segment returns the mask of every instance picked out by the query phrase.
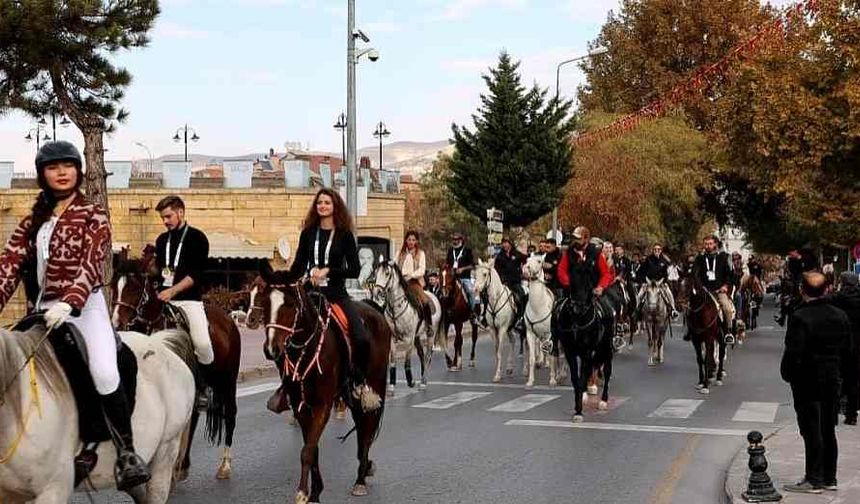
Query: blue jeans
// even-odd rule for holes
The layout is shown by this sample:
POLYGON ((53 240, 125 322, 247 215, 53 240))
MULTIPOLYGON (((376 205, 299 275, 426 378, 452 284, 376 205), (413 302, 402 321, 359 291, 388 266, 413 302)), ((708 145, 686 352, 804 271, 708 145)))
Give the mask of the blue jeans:
POLYGON ((462 287, 468 303, 472 309, 477 305, 474 294, 474 279, 470 278, 461 278, 459 280, 462 287))

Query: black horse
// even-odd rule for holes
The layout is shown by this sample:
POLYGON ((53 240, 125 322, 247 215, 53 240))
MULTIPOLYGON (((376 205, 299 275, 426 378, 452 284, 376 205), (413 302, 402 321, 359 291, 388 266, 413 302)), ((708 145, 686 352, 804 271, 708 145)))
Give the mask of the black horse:
POLYGON ((571 278, 571 286, 556 304, 553 316, 553 331, 562 346, 569 365, 575 396, 573 422, 582 422, 583 395, 586 390, 587 382, 593 371, 602 370, 603 378, 603 387, 599 409, 606 409, 609 397, 608 390, 612 372, 612 361, 614 353, 613 340, 615 333, 615 315, 622 309, 619 300, 623 300, 622 287, 616 284, 607 289, 600 298, 594 296, 591 284, 590 272, 582 271, 573 271, 571 278))

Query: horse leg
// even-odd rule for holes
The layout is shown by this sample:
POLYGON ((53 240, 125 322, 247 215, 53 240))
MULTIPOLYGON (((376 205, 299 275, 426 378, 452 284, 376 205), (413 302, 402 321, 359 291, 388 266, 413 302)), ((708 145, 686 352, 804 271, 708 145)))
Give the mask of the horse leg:
POLYGON ((221 480, 230 479, 232 472, 232 455, 231 451, 233 442, 233 438, 236 425, 237 409, 236 395, 237 389, 235 380, 231 380, 226 391, 225 416, 225 428, 226 432, 225 439, 225 446, 222 454, 222 458, 215 478, 221 480))
POLYGON ((717 377, 716 385, 721 386, 725 376, 724 363, 726 355, 726 344, 721 342, 719 345, 719 357, 717 377))
POLYGON ((696 355, 698 374, 698 381, 696 387, 700 391, 706 388, 707 384, 705 374, 705 369, 702 340, 696 336, 694 336, 693 343, 696 355))
MULTIPOLYGON (((513 326, 508 329, 507 336, 509 344, 509 349, 506 370, 506 375, 511 376, 514 374, 515 360, 514 350, 516 347, 516 340, 519 333, 514 334, 513 329, 513 326)), ((520 341, 522 342, 522 338, 520 341)))
POLYGON ((471 336, 472 344, 470 358, 470 362, 469 367, 475 367, 476 363, 476 359, 475 350, 478 337, 478 327, 476 322, 472 319, 471 324, 472 331, 471 336))
POLYGON ((535 378, 535 369, 537 357, 537 338, 532 327, 527 327, 527 335, 528 357, 524 360, 523 375, 527 377, 526 387, 533 387, 535 378))
POLYGON ((308 504, 310 492, 309 485, 309 479, 311 468, 317 461, 318 444, 333 405, 331 401, 324 401, 318 408, 314 408, 310 413, 300 414, 299 421, 302 427, 304 436, 304 445, 301 451, 301 462, 302 466, 300 479, 295 498, 295 504, 308 504))
POLYGON ((355 418, 358 444, 357 455, 359 462, 359 466, 355 483, 351 493, 354 496, 364 496, 368 495, 366 477, 372 477, 375 473, 375 467, 373 461, 369 459, 369 451, 378 430, 381 420, 382 410, 371 412, 360 412, 355 418))
POLYGON ((176 480, 181 482, 186 480, 188 476, 191 462, 190 459, 190 455, 193 441, 200 415, 199 411, 193 407, 191 416, 186 449, 178 473, 177 471, 176 480))
POLYGON ((455 356, 453 366, 456 370, 462 370, 462 350, 463 346, 462 323, 454 323, 455 333, 455 356))
MULTIPOLYGON (((26 501, 35 504, 63 504, 68 503, 72 495, 74 480, 74 472, 72 468, 72 464, 69 464, 68 470, 63 473, 62 478, 47 485, 39 495, 31 501, 26 501)), ((25 502, 25 501, 11 500, 11 497, 4 497, 0 496, 3 500, 1 502, 25 502)))
POLYGON ((572 347, 563 343, 565 356, 568 363, 571 385, 574 391, 574 414, 572 421, 576 423, 583 420, 582 412, 583 406, 582 396, 583 394, 583 384, 580 380, 580 371, 578 359, 572 347))
POLYGON ((598 405, 598 409, 602 410, 606 410, 608 406, 609 394, 609 385, 612 373, 612 349, 609 349, 608 353, 605 357, 603 365, 603 378, 604 380, 601 400, 598 405))
POLYGON ((658 353, 657 356, 657 360, 660 364, 664 363, 664 347, 666 327, 662 327, 660 332, 657 344, 658 353))
POLYGON ((159 445, 149 465, 152 476, 150 480, 146 485, 145 499, 142 501, 148 504, 162 504, 167 502, 170 493, 173 473, 173 465, 179 453, 181 445, 181 436, 176 437, 159 445))
POLYGON ((311 473, 311 487, 310 502, 313 503, 319 502, 320 495, 324 489, 324 485, 319 466, 319 448, 317 445, 313 452, 313 462, 310 469, 311 473))
POLYGON ((494 326, 492 330, 495 345, 496 359, 496 367, 493 382, 501 382, 502 353, 502 338, 499 332, 499 329, 494 326))
MULTIPOLYGON (((407 386, 410 388, 414 388, 415 385, 413 377, 411 363, 411 359, 404 361, 404 372, 406 380, 407 386)), ((423 376, 423 360, 419 354, 419 359, 421 362, 422 374, 423 376)))
POLYGON ((396 374, 397 376, 396 367, 396 343, 392 341, 389 358, 389 383, 387 391, 387 395, 390 397, 394 396, 396 381, 396 374))
POLYGON ((444 331, 440 331, 440 334, 443 333, 445 334, 445 345, 443 348, 445 356, 446 361, 446 365, 449 370, 450 371, 456 360, 456 337, 455 335, 454 350, 454 355, 453 359, 448 355, 447 350, 447 335, 450 328, 451 323, 443 321, 444 331))
POLYGON ((646 324, 646 329, 648 341, 648 366, 654 366, 655 364, 656 344, 654 336, 654 330, 652 322, 649 320, 646 324))

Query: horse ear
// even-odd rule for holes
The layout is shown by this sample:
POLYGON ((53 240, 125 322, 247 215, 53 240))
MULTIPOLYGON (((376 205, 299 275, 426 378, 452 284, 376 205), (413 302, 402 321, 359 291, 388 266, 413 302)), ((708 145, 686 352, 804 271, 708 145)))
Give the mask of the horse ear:
POLYGON ((264 282, 268 283, 272 283, 272 278, 274 275, 274 271, 271 265, 268 260, 262 260, 260 264, 259 270, 260 276, 264 282))

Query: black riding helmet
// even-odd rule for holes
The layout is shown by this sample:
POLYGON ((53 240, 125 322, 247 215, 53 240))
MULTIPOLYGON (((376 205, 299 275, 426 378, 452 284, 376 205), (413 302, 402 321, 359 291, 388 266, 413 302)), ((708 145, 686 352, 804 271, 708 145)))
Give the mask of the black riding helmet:
POLYGON ((77 169, 77 183, 75 189, 77 190, 83 182, 83 174, 82 170, 83 162, 82 157, 79 151, 72 143, 65 141, 46 142, 39 150, 35 159, 35 165, 39 187, 44 190, 48 189, 47 183, 44 177, 44 167, 51 163, 63 161, 69 161, 74 163, 77 169))

